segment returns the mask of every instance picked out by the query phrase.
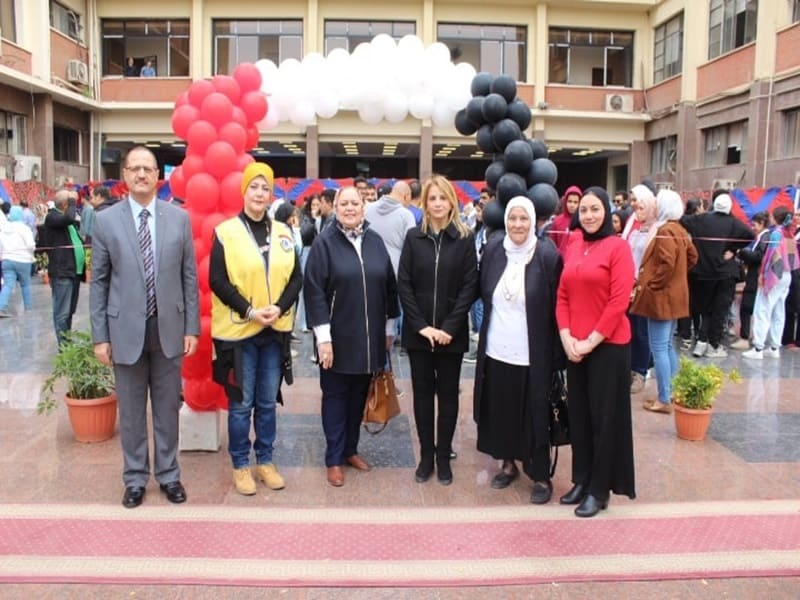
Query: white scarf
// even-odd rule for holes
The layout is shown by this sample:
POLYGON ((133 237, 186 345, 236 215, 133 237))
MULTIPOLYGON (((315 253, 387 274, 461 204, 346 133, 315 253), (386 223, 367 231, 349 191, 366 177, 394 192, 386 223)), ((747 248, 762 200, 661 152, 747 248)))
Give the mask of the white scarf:
POLYGON ((526 211, 530 219, 531 224, 527 239, 521 244, 515 244, 506 232, 503 243, 507 259, 507 264, 499 283, 504 296, 510 303, 520 297, 520 292, 524 289, 525 270, 526 266, 530 261, 534 253, 537 241, 536 228, 536 212, 532 203, 526 196, 517 196, 509 201, 505 209, 504 222, 507 231, 510 212, 513 208, 520 207, 526 211))

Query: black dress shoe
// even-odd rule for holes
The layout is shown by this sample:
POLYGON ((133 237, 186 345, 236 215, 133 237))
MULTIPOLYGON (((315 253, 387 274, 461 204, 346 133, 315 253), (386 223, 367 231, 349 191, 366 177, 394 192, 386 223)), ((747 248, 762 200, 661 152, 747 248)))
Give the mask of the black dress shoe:
POLYGON ((552 496, 552 484, 548 480, 543 482, 535 482, 533 486, 530 502, 534 504, 545 504, 549 502, 552 496))
POLYGON ((166 494, 168 501, 175 503, 182 503, 186 501, 187 497, 185 489, 179 480, 164 484, 160 484, 160 490, 166 494))
POLYGON ((419 483, 423 483, 429 480, 433 473, 434 469, 434 460, 433 456, 427 457, 428 456, 423 456, 415 472, 415 480, 419 483))
POLYGON ((559 504, 568 505, 579 504, 583 499, 586 494, 586 490, 584 484, 574 484, 570 491, 560 497, 559 504))
POLYGON ((519 477, 519 472, 520 471, 516 470, 512 473, 507 473, 504 471, 502 471, 493 477, 491 484, 492 489, 502 489, 506 488, 515 480, 519 477))
POLYGON ((437 478, 440 484, 445 485, 450 485, 453 480, 453 476, 450 464, 449 450, 440 456, 437 456, 437 478))
POLYGON ((133 508, 138 507, 142 503, 146 488, 138 486, 126 486, 122 501, 122 505, 127 508, 133 508))
POLYGON ((590 494, 588 494, 574 511, 576 516, 581 517, 593 517, 601 510, 606 510, 608 503, 608 499, 602 501, 590 494))

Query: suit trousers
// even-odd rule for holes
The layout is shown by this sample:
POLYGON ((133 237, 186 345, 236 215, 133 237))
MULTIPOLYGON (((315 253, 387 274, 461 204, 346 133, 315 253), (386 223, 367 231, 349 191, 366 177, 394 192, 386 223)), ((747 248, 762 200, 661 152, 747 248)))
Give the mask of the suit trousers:
POLYGON ((131 365, 114 364, 115 384, 119 409, 120 433, 124 460, 123 481, 126 486, 145 486, 150 478, 150 469, 147 426, 147 403, 149 391, 153 426, 154 466, 153 474, 158 483, 168 483, 180 480, 180 471, 177 459, 178 447, 182 355, 172 358, 165 357, 159 341, 158 318, 155 316, 147 319, 143 351, 137 361, 131 365))
POLYGON ((413 395, 414 414, 422 456, 428 457, 433 455, 435 448, 449 456, 457 421, 459 403, 458 392, 463 353, 455 353, 409 350, 413 395), (438 419, 435 420, 435 396, 438 397, 438 419), (434 422, 436 426, 434 433, 434 422))
POLYGON ((356 454, 365 404, 372 374, 349 374, 336 372, 329 369, 320 369, 320 385, 322 392, 322 423, 326 441, 325 465, 328 467, 341 465, 346 458, 356 454))

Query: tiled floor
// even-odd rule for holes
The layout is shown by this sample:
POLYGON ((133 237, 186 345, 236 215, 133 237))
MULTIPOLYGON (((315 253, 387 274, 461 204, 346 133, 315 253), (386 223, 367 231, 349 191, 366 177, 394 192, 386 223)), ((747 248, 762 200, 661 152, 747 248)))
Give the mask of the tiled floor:
MULTIPOLYGON (((407 360, 395 352, 395 373, 405 393, 400 402, 404 413, 377 437, 362 436, 362 453, 378 467, 369 474, 347 471, 347 485, 338 490, 325 485, 316 366, 309 361, 311 336, 302 334, 295 368, 296 384, 284 390, 285 406, 280 408, 276 460, 287 480, 286 490, 243 497, 234 492, 224 442, 222 451, 182 453, 181 464, 191 503, 239 506, 335 507, 414 506, 495 506, 527 504, 531 483, 520 479, 506 490, 492 490, 488 484, 497 467, 494 461, 476 451, 471 394, 473 367, 465 364, 462 377, 462 400, 455 442, 454 485, 445 488, 433 480, 422 486, 412 480, 417 453, 407 360)), ((741 384, 727 383, 716 407, 709 439, 700 443, 682 441, 676 438, 671 417, 642 411, 641 399, 655 393, 654 381, 648 381, 645 391, 633 399, 638 503, 800 498, 800 353, 787 351, 781 358, 749 363, 733 350, 729 358, 719 361, 725 368, 738 367, 745 379, 741 384)), ((48 288, 36 282, 32 312, 0 321, 0 511, 3 503, 119 503, 122 493, 119 439, 87 446, 73 441, 64 407, 48 418, 35 413, 39 387, 55 349, 48 288)), ((800 579, 765 579, 563 584, 526 587, 451 589, 297 589, 269 590, 246 588, 83 585, 12 585, 0 587, 0 598, 289 598, 620 598, 800 598, 800 579)), ((556 496, 569 488, 569 450, 563 448, 554 482, 556 496)), ((83 286, 75 328, 88 328, 88 288, 83 286)), ((151 482, 146 503, 166 504, 151 482)), ((609 509, 632 502, 615 496, 609 509)))

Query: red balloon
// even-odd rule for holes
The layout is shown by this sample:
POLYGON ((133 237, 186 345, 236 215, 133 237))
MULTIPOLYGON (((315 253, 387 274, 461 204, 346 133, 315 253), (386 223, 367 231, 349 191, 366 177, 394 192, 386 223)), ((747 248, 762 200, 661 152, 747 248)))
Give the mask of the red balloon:
MULTIPOLYGON (((198 286, 201 294, 206 293, 210 293, 209 278, 209 267, 210 257, 207 256, 198 262, 197 271, 198 286)), ((202 341, 202 334, 201 339, 202 341)))
POLYGON ((237 104, 241 96, 241 89, 238 82, 231 76, 225 75, 215 75, 211 81, 216 91, 221 93, 228 97, 233 104, 237 104))
POLYGON ((194 175, 187 181, 186 188, 186 198, 187 208, 191 211, 203 214, 208 214, 216 211, 219 195, 219 185, 213 176, 205 172, 201 172, 194 175))
POLYGON ((189 94, 188 90, 180 93, 177 97, 175 101, 175 108, 185 105, 189 103, 189 94))
POLYGON ((247 138, 245 150, 249 150, 256 147, 259 143, 260 135, 258 128, 254 126, 247 128, 247 138))
POLYGON ((202 120, 195 122, 189 126, 186 139, 192 154, 205 154, 209 146, 218 139, 217 130, 211 123, 202 120))
POLYGON ((212 353, 209 349, 198 349, 194 355, 184 358, 182 364, 182 374, 185 379, 205 379, 209 377, 211 373, 212 353))
POLYGON ((195 242, 195 251, 197 256, 197 241, 201 235, 202 227, 202 222, 206 215, 206 213, 201 213, 191 208, 193 207, 187 207, 187 209, 192 229, 192 235, 195 242))
POLYGON ((229 98, 223 94, 218 92, 214 92, 205 97, 200 108, 200 117, 218 128, 232 120, 232 112, 233 106, 229 98))
POLYGON ((188 91, 188 96, 190 103, 199 109, 200 108, 205 97, 214 92, 215 89, 211 82, 206 80, 198 80, 193 82, 188 91))
POLYGON ((199 229, 200 233, 200 237, 193 238, 193 243, 195 251, 195 258, 197 262, 199 262, 210 254, 210 240, 203 236, 202 222, 205 220, 205 215, 198 215, 201 217, 199 229))
POLYGON ((220 201, 219 205, 222 213, 227 215, 232 213, 237 214, 242 210, 243 204, 243 198, 241 192, 242 171, 236 170, 227 175, 220 183, 220 201))
POLYGON ((243 172, 247 165, 251 163, 255 160, 252 155, 245 153, 238 155, 237 160, 236 169, 243 172))
POLYGON ((199 112, 197 108, 190 104, 184 104, 174 110, 171 121, 172 129, 175 134, 180 138, 185 140, 190 126, 199 119, 199 112))
POLYGON ((216 141, 211 144, 206 151, 204 165, 207 172, 219 179, 221 179, 236 168, 237 155, 233 148, 229 143, 222 141, 216 141))
POLYGON ((243 94, 252 91, 257 90, 261 87, 262 79, 260 73, 253 63, 240 63, 234 70, 232 76, 238 83, 243 94))
POLYGON ((232 121, 236 122, 246 129, 248 126, 248 122, 247 117, 243 110, 237 105, 234 105, 233 108, 232 121))
POLYGON ((211 213, 204 218, 201 229, 201 239, 205 241, 210 251, 210 249, 215 227, 227 219, 223 214, 216 212, 218 213, 211 213))
POLYGON ((184 398, 187 405, 195 411, 212 411, 220 408, 227 409, 227 399, 224 393, 224 389, 210 379, 210 367, 209 369, 209 376, 196 379, 185 379, 184 384, 184 398))
POLYGON ((248 140, 248 132, 238 123, 234 121, 224 124, 218 131, 220 140, 227 142, 232 146, 237 155, 243 153, 248 140))
POLYGON ((181 166, 184 180, 187 181, 194 175, 204 170, 204 158, 202 154, 187 154, 181 166))
POLYGON ((184 175, 183 168, 179 166, 171 172, 169 180, 170 189, 173 196, 180 198, 184 198, 185 194, 186 182, 184 175))
POLYGON ((267 110, 267 101, 265 95, 259 91, 250 91, 243 94, 240 100, 239 105, 244 112, 248 119, 248 122, 251 126, 260 121, 266 116, 267 110))

